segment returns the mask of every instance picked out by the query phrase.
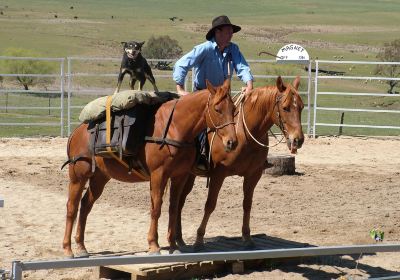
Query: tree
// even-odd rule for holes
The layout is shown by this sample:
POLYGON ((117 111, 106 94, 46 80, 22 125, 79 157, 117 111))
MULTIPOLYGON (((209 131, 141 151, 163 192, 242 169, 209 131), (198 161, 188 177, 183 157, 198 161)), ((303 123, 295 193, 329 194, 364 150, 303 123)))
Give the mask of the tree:
POLYGON ((163 36, 157 37, 152 36, 145 45, 143 52, 144 56, 147 58, 170 59, 177 58, 182 55, 182 49, 179 45, 177 40, 171 38, 167 35, 163 36))
MULTIPOLYGON (((376 57, 385 62, 400 62, 400 39, 397 39, 389 43, 385 43, 383 48, 376 57)), ((400 78, 400 63, 395 65, 379 65, 376 67, 375 74, 380 74, 389 77, 396 78, 400 78)), ((393 80, 389 80, 385 82, 387 82, 389 86, 388 93, 395 94, 394 89, 399 83, 399 81, 393 80)))
MULTIPOLYGON (((52 65, 45 61, 31 60, 18 60, 8 59, 2 61, 2 65, 4 70, 8 73, 15 74, 50 74, 54 72, 52 65)), ((37 57, 38 55, 28 50, 21 49, 17 48, 9 48, 4 53, 5 56, 18 57, 37 57)), ((39 80, 46 80, 42 78, 27 76, 16 76, 17 81, 22 84, 25 90, 29 90, 29 86, 34 86, 39 80)))

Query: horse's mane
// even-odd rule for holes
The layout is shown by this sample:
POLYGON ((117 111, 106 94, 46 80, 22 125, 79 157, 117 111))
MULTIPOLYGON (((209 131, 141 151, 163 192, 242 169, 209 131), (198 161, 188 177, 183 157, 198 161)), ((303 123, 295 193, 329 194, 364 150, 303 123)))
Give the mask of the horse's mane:
POLYGON ((275 100, 276 95, 278 92, 278 90, 276 86, 264 86, 266 87, 262 87, 254 89, 246 96, 247 102, 249 102, 250 107, 249 107, 251 111, 255 111, 256 114, 261 114, 266 115, 268 108, 266 108, 265 104, 271 102, 271 99, 275 100))

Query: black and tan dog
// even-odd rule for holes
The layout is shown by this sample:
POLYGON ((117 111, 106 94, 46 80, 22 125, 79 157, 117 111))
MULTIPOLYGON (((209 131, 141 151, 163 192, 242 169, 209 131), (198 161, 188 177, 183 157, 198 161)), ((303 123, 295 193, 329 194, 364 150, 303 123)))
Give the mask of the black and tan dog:
POLYGON ((117 88, 115 93, 119 92, 124 76, 127 72, 130 76, 130 80, 129 84, 131 89, 134 89, 134 86, 137 80, 139 81, 139 90, 143 90, 142 89, 147 78, 151 82, 154 88, 154 91, 158 91, 156 84, 155 79, 152 73, 151 68, 141 53, 141 48, 145 42, 139 42, 131 41, 129 42, 121 42, 123 45, 124 51, 119 74, 118 79, 117 88))

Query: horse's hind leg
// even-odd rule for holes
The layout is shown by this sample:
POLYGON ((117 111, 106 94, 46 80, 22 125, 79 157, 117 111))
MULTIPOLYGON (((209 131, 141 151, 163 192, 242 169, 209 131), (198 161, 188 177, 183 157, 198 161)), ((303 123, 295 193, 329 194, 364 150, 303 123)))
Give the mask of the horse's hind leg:
POLYGON ((73 258, 74 256, 71 246, 71 236, 74 222, 76 218, 80 201, 84 187, 87 181, 87 178, 85 178, 78 180, 74 175, 73 167, 70 167, 70 178, 68 199, 67 203, 67 207, 66 224, 64 237, 63 242, 64 255, 69 258, 73 258))
POLYGON ((89 255, 84 244, 84 236, 87 218, 95 202, 101 195, 104 189, 105 184, 111 179, 102 173, 97 169, 93 176, 89 180, 89 186, 83 197, 81 201, 81 206, 77 226, 75 240, 77 245, 77 249, 76 256, 81 257, 85 257, 89 256, 89 255))

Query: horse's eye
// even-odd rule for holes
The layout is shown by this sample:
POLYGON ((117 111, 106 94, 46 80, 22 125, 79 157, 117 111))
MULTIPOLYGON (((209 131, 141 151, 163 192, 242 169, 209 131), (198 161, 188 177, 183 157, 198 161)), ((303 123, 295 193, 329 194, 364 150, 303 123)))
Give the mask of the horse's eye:
POLYGON ((290 112, 290 106, 286 107, 283 107, 283 110, 286 112, 290 112))
POLYGON ((215 111, 220 114, 222 113, 221 106, 219 105, 215 105, 214 108, 215 111))

